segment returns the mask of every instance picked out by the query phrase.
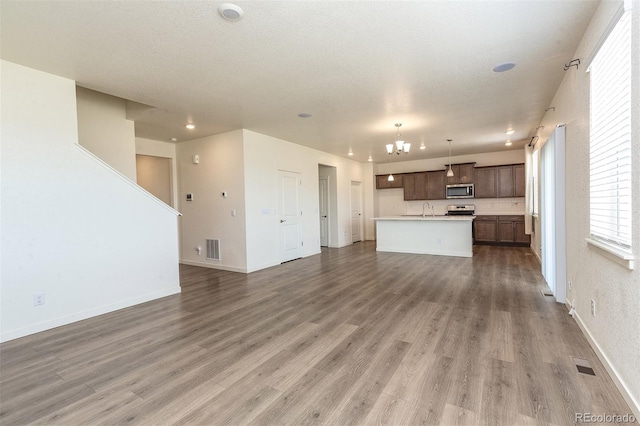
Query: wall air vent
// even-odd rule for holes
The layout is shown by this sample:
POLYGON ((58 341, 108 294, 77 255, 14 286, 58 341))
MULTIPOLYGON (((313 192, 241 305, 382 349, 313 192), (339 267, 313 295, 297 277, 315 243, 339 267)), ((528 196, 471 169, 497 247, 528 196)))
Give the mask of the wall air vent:
POLYGON ((220 261, 220 239, 206 239, 206 260, 213 260, 220 261))

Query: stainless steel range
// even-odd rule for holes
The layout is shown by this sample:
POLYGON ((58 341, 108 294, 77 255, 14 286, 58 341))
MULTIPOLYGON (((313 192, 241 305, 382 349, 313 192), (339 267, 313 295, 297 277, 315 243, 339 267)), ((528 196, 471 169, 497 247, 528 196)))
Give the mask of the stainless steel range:
POLYGON ((458 215, 474 215, 475 213, 475 206, 470 204, 466 205, 448 205, 447 208, 447 212, 446 214, 451 216, 458 215))

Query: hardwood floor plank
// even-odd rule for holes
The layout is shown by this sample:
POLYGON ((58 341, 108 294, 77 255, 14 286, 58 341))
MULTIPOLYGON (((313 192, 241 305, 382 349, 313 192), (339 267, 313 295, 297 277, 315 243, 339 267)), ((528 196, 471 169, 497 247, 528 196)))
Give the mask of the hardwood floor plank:
POLYGON ((334 412, 328 419, 329 423, 345 425, 354 425, 361 424, 364 420, 380 395, 385 386, 406 354, 410 344, 406 342, 398 341, 394 341, 389 347, 382 352, 380 357, 373 362, 369 368, 364 374, 365 379, 354 391, 349 399, 344 399, 343 404, 339 405, 334 412))
POLYGON ((486 373, 484 377, 484 386, 482 394, 481 424, 489 426, 500 426, 504 424, 517 424, 518 411, 517 406, 517 390, 515 368, 513 363, 494 358, 490 358, 486 373))
POLYGON ((527 248, 476 246, 472 259, 377 252, 373 242, 363 242, 248 274, 243 274, 185 265, 180 266, 182 293, 0 344, 0 424, 113 425, 224 424, 279 425, 299 424, 356 425, 479 424, 487 425, 572 424, 575 412, 624 414, 631 412, 567 309, 539 293, 545 285, 538 262, 527 248), (597 376, 577 373, 572 356, 589 360, 597 376))
POLYGON ((412 410, 413 404, 402 399, 385 393, 381 393, 374 405, 362 423, 365 425, 388 426, 409 425, 409 420, 413 412, 412 410))
POLYGON ((511 322, 511 316, 508 312, 495 310, 492 310, 490 314, 489 323, 489 329, 491 345, 489 355, 490 357, 512 363, 514 362, 514 351, 513 332, 511 322))
POLYGON ((444 425, 455 426, 474 426, 480 424, 477 413, 451 404, 446 404, 444 409, 442 418, 440 424, 444 425))

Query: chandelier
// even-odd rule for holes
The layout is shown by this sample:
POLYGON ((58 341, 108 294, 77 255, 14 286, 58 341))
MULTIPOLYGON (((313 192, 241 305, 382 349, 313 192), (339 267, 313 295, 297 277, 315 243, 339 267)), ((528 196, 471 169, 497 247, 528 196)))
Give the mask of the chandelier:
POLYGON ((410 150, 411 144, 400 140, 400 127, 403 123, 396 123, 395 126, 397 129, 397 133, 396 137, 395 146, 391 143, 386 145, 386 148, 389 155, 396 153, 398 156, 402 153, 408 154, 410 150))

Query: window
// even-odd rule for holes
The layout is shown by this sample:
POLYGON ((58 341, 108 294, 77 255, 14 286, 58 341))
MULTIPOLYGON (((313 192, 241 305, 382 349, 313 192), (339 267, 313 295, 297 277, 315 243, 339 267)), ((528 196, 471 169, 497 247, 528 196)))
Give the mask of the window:
POLYGON ((631 83, 631 11, 626 11, 621 17, 600 48, 589 67, 591 88, 590 89, 590 229, 591 239, 619 251, 631 253, 631 83))

